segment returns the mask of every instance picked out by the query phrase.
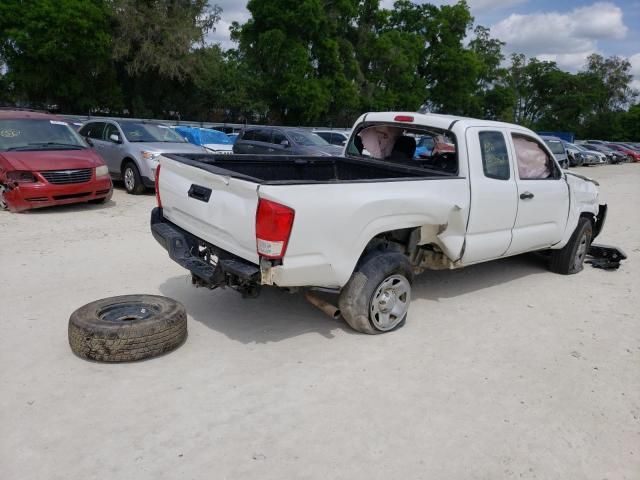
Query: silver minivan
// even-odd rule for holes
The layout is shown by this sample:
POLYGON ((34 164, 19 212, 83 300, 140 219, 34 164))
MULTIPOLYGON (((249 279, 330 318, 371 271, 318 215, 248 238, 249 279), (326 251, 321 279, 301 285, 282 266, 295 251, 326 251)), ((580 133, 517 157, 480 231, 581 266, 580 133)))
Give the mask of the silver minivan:
POLYGON ((153 188, 155 181, 155 173, 158 163, 158 156, 167 153, 207 153, 204 147, 193 145, 169 127, 161 124, 141 121, 104 119, 96 119, 87 122, 78 130, 103 158, 113 179, 123 181, 127 192, 131 194, 139 194, 144 192, 146 188, 153 188))

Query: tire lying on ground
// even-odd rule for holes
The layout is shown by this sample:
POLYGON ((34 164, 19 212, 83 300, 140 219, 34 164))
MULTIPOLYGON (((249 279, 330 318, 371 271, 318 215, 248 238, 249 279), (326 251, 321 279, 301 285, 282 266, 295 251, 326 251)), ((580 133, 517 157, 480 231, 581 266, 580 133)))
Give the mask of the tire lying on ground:
POLYGON ((92 302, 76 310, 70 317, 68 331, 69 343, 73 352, 81 358, 105 362, 125 362, 146 359, 172 351, 183 343, 187 336, 187 317, 185 307, 174 300, 166 297, 150 295, 128 295, 106 298, 92 302))

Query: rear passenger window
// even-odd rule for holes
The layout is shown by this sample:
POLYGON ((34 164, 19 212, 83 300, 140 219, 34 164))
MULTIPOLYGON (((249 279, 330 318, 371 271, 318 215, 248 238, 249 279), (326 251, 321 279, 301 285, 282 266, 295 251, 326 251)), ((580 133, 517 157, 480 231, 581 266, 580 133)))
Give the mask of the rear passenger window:
POLYGON ((271 130, 267 129, 261 129, 256 131, 256 136, 255 141, 263 142, 267 143, 271 143, 271 130))
POLYGON ((510 171, 509 160, 506 142, 503 134, 500 132, 484 131, 479 133, 479 137, 482 157, 484 175, 489 178, 501 180, 508 180, 510 177, 510 171))
POLYGON ((281 132, 279 131, 274 131, 273 134, 273 143, 277 145, 281 145, 283 141, 287 140, 286 136, 281 132))
POLYGON ((99 122, 93 122, 95 123, 90 123, 84 126, 79 132, 82 136, 87 137, 94 139, 102 140, 102 136, 105 125, 105 123, 99 122))
POLYGON ((247 132, 246 130, 242 136, 242 140, 253 141, 257 140, 256 139, 256 130, 248 130, 247 132))

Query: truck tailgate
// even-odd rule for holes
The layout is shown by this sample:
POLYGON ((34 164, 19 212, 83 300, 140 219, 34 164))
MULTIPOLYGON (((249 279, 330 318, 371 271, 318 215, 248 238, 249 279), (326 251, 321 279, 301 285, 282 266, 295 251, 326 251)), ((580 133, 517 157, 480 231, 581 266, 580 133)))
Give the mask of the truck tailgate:
POLYGON ((255 218, 258 201, 258 184, 248 181, 209 172, 162 156, 160 162, 161 168, 158 186, 163 209, 163 216, 183 229, 208 242, 254 263, 259 263, 255 240, 255 218))

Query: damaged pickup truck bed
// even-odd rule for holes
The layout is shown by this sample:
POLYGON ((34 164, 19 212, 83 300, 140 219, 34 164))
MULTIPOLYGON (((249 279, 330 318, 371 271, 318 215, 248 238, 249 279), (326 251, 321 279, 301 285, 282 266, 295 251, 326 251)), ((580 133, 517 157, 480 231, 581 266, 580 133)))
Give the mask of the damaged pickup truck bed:
POLYGON ((339 291, 339 309, 347 323, 360 332, 373 334, 392 330, 404 322, 409 308, 413 275, 425 270, 455 268, 532 251, 549 251, 551 270, 565 275, 580 272, 591 242, 603 227, 607 205, 599 205, 597 186, 592 180, 562 171, 546 145, 534 132, 516 125, 440 115, 390 112, 364 114, 356 123, 344 157, 169 155, 161 158, 156 181, 158 204, 151 217, 152 234, 174 260, 192 272, 193 284, 213 288, 226 285, 252 297, 265 285, 291 289, 313 287, 339 291), (416 142, 425 136, 444 137, 456 148, 433 153, 415 161, 416 142))

